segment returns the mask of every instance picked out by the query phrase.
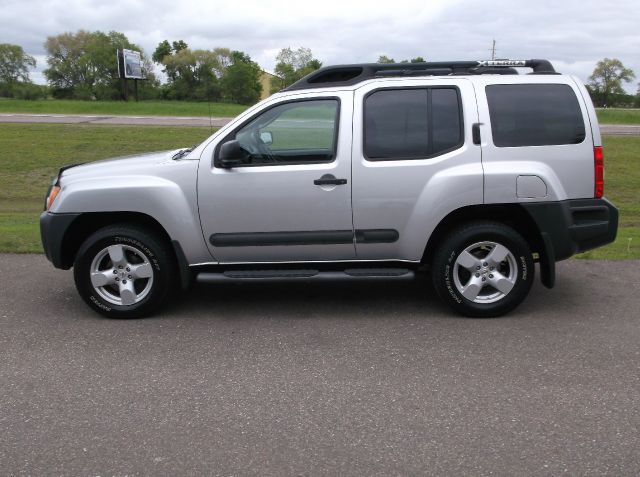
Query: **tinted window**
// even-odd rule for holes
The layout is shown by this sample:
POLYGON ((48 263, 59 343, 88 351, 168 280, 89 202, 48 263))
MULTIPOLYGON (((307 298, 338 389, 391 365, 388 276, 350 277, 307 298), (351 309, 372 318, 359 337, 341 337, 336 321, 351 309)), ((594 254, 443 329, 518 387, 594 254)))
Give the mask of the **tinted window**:
POLYGON ((262 164, 269 165, 280 164, 330 162, 335 158, 336 135, 338 118, 338 101, 333 99, 303 101, 286 103, 267 110, 238 131, 235 136, 246 155, 244 165, 255 165, 262 164))
POLYGON ((457 146, 461 141, 461 122, 457 91, 453 89, 432 89, 432 106, 433 148, 434 152, 448 150, 457 146))
POLYGON ((462 141, 462 132, 458 92, 452 88, 424 88, 418 89, 384 90, 377 91, 366 97, 364 108, 364 155, 371 160, 413 159, 428 158, 458 147, 462 141))
POLYGON ((514 85, 491 85, 486 88, 494 144, 499 147, 529 146, 575 144, 580 143, 585 139, 585 126, 578 102, 574 92, 568 85, 552 84, 518 84, 514 85))

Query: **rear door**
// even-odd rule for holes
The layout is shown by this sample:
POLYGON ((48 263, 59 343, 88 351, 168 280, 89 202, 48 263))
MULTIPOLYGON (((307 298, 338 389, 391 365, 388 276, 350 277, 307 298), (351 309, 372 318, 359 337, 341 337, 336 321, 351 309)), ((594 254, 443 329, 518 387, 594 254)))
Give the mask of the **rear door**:
POLYGON ((354 101, 353 178, 353 215, 358 259, 377 260, 400 260, 417 261, 421 259, 428 239, 439 222, 449 213, 464 206, 483 203, 483 173, 481 163, 481 148, 472 142, 472 127, 478 120, 473 84, 465 78, 452 78, 390 79, 364 85, 356 90, 354 101))

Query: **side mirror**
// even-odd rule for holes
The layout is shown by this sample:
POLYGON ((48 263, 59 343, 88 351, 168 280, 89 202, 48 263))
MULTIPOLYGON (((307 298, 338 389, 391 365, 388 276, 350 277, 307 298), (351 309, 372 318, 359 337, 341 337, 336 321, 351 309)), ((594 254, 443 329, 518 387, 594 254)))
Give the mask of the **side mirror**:
POLYGON ((216 163, 219 167, 226 168, 231 168, 240 164, 241 164, 245 156, 242 148, 237 140, 233 140, 225 143, 221 146, 216 163))
POLYGON ((273 136, 271 132, 269 131, 265 131, 260 133, 260 139, 264 145, 269 145, 273 144, 273 136))

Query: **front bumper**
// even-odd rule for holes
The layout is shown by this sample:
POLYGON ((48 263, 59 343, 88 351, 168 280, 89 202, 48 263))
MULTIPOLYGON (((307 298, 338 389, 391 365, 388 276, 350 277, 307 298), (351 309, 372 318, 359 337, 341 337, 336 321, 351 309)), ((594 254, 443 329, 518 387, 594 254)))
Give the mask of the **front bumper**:
POLYGON ((545 244, 546 252, 551 262, 565 259, 577 253, 592 249, 613 242, 616 238, 618 226, 618 209, 606 199, 601 199, 581 199, 552 202, 544 202, 521 204, 536 223, 545 244))
POLYGON ((64 250, 65 238, 70 227, 75 220, 80 214, 55 214, 47 212, 43 212, 40 217, 40 226, 41 238, 46 257, 56 268, 68 269, 73 265, 70 259, 64 255, 64 250))

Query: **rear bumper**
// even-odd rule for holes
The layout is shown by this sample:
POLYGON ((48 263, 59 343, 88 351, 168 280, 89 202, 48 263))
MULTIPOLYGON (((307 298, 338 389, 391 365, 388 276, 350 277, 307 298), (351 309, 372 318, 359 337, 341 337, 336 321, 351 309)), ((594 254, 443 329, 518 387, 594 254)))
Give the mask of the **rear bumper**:
POLYGON ((545 244, 547 259, 552 262, 565 259, 577 253, 592 249, 613 242, 616 238, 618 226, 618 210, 612 203, 604 199, 581 199, 552 202, 526 203, 522 205, 536 223, 545 244))
POLYGON ((47 212, 43 212, 40 217, 40 226, 41 238, 46 257, 56 268, 69 269, 72 264, 64 260, 63 248, 64 244, 64 238, 69 228, 73 222, 80 214, 54 214, 47 212))

